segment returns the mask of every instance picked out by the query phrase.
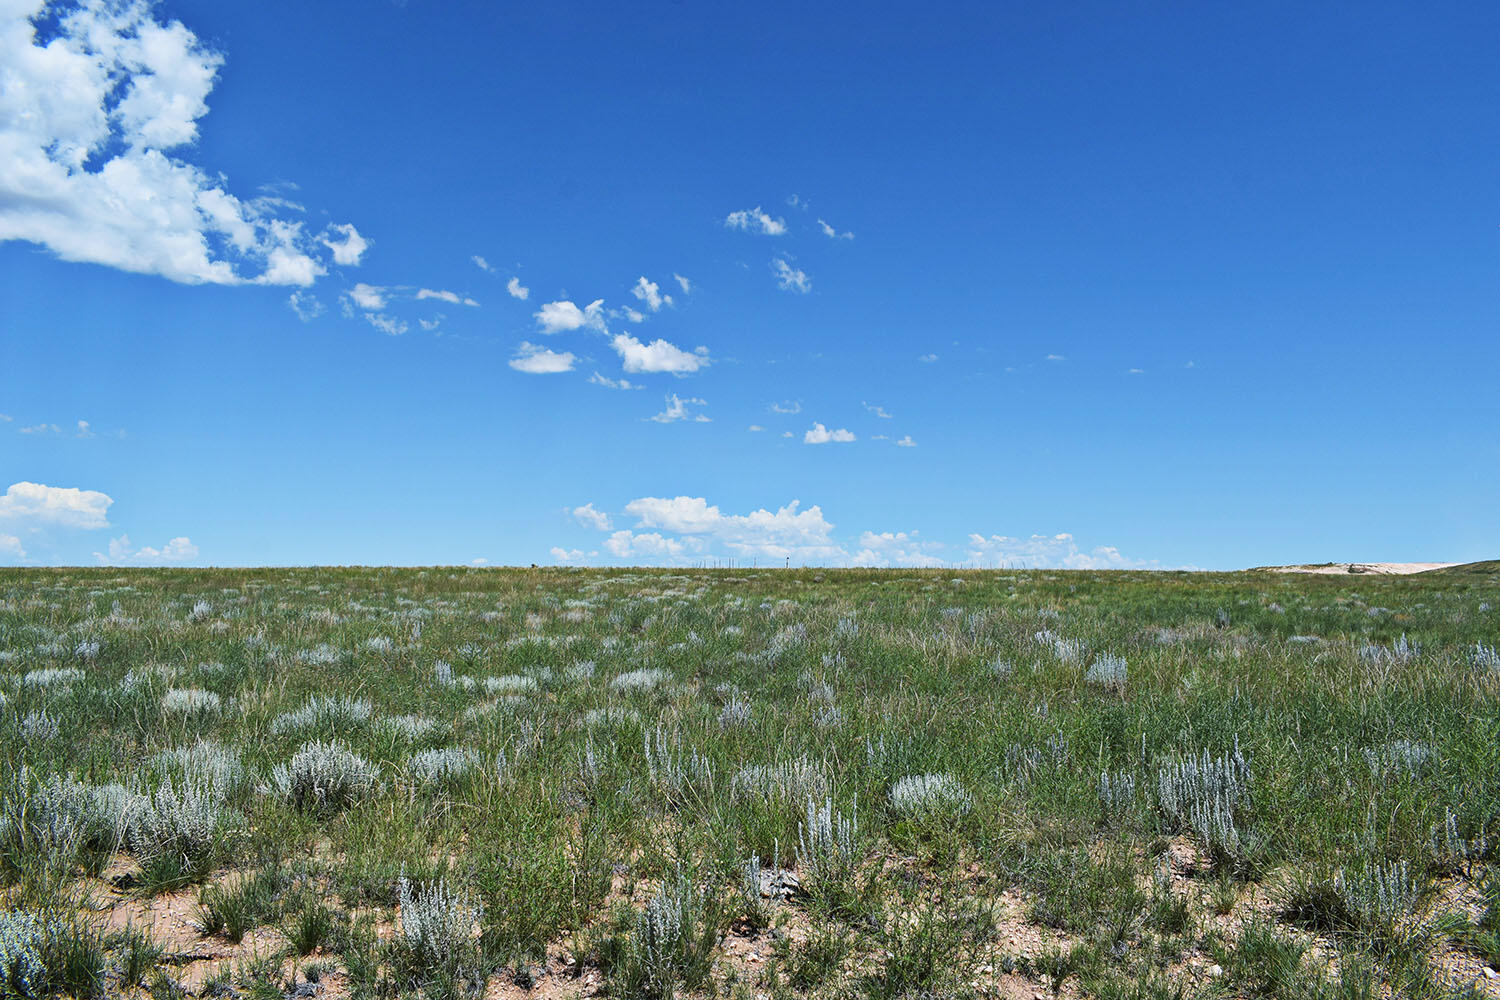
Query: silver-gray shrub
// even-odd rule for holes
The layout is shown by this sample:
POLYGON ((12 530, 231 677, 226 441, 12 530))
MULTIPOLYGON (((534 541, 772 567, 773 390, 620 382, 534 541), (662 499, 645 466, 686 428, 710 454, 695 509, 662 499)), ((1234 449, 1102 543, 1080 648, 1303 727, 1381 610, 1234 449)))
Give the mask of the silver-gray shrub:
POLYGON ((74 667, 50 667, 34 669, 27 672, 21 679, 22 686, 29 687, 51 689, 61 687, 65 687, 83 679, 86 675, 82 669, 74 667))
POLYGON ((1362 867, 1351 871, 1341 868, 1334 876, 1334 891, 1362 928, 1380 934, 1392 934, 1416 916, 1421 900, 1421 886, 1409 873, 1405 859, 1392 862, 1367 860, 1362 867))
POLYGON ((310 731, 333 734, 360 729, 368 722, 372 714, 371 704, 363 699, 337 695, 331 696, 313 695, 303 707, 276 717, 272 723, 271 730, 273 734, 278 735, 310 731))
POLYGON ((154 768, 167 780, 180 780, 207 786, 222 802, 239 801, 250 792, 252 784, 250 775, 243 763, 238 752, 215 741, 202 739, 193 744, 162 751, 153 758, 154 768))
POLYGON ((451 969, 460 962, 472 944, 475 932, 483 914, 482 906, 465 892, 452 888, 444 878, 414 885, 403 871, 397 882, 401 940, 413 957, 425 965, 451 969))
POLYGON ((379 768, 335 740, 331 742, 312 741, 304 745, 287 763, 275 766, 271 774, 271 787, 275 793, 299 810, 326 813, 344 808, 373 793, 378 784, 379 768))
POLYGON ((1113 772, 1101 772, 1098 785, 1098 798, 1106 817, 1113 819, 1126 815, 1133 809, 1136 803, 1136 782, 1135 775, 1128 771, 1113 772))
POLYGON ((713 785, 713 770, 710 760, 696 749, 684 749, 680 734, 660 726, 643 734, 645 756, 649 781, 672 804, 682 804, 694 789, 710 791, 713 785))
POLYGON ((1091 663, 1085 673, 1085 681, 1115 691, 1123 691, 1126 685, 1128 669, 1126 660, 1122 657, 1110 654, 1102 654, 1091 663))
POLYGON ((462 747, 448 747, 426 750, 413 755, 406 764, 408 777, 415 786, 425 788, 450 787, 461 782, 479 770, 482 762, 479 754, 470 749, 462 747))
POLYGON ((1199 755, 1172 760, 1159 768, 1157 779, 1158 804, 1163 817, 1173 831, 1189 830, 1198 835, 1214 860, 1242 860, 1248 846, 1236 823, 1236 815, 1250 800, 1251 772, 1249 760, 1241 751, 1236 738, 1233 750, 1215 759, 1206 749, 1199 755))
POLYGON ((946 773, 932 773, 903 777, 894 784, 889 795, 891 805, 894 811, 903 817, 921 820, 935 820, 956 818, 967 814, 973 806, 973 799, 954 775, 946 773))
POLYGON ((388 736, 399 741, 413 744, 445 735, 449 727, 432 719, 416 715, 401 715, 382 718, 377 727, 388 736))
POLYGON ((54 773, 42 781, 24 764, 0 786, 0 853, 14 864, 31 859, 68 862, 80 852, 107 853, 118 849, 126 842, 139 800, 118 785, 97 788, 54 773))
POLYGON ((671 678, 671 674, 661 668, 641 668, 617 675, 610 683, 615 690, 627 692, 642 691, 649 691, 671 678))
POLYGON ((143 798, 130 820, 130 842, 132 850, 142 859, 172 859, 179 867, 192 868, 211 857, 222 841, 233 819, 222 800, 206 782, 184 780, 165 782, 143 798))
POLYGON ((811 797, 807 801, 805 822, 799 823, 799 858, 803 871, 803 883, 811 892, 818 893, 848 885, 853 878, 859 861, 858 842, 857 800, 849 816, 834 810, 832 799, 828 796, 819 806, 811 797))
POLYGON ((1469 659, 1471 664, 1475 669, 1492 673, 1500 673, 1500 649, 1494 646, 1488 646, 1483 643, 1476 643, 1469 652, 1469 659))
POLYGON ((1373 777, 1380 783, 1394 778, 1413 777, 1419 774, 1428 764, 1432 756, 1432 750, 1424 743, 1403 738, 1399 738, 1373 748, 1365 748, 1362 753, 1373 777))
POLYGON ((490 694, 521 694, 535 692, 538 688, 538 683, 535 677, 519 674, 496 677, 485 677, 482 683, 486 692, 490 694))
POLYGON ((57 738, 60 732, 60 725, 58 720, 44 709, 37 709, 30 712, 20 720, 19 729, 22 740, 28 744, 32 744, 46 742, 57 738))
POLYGON ((687 972, 704 961, 703 937, 707 906, 702 892, 687 880, 679 869, 675 879, 665 882, 638 913, 627 964, 640 980, 642 996, 661 998, 671 997, 687 972))
POLYGON ((0 912, 0 996, 28 997, 44 995, 48 973, 45 958, 46 941, 57 929, 55 922, 49 921, 36 914, 24 911, 9 910, 0 912))
POLYGON ((740 695, 736 694, 731 696, 722 708, 718 718, 718 722, 721 728, 736 728, 750 724, 752 717, 752 708, 751 703, 740 695))
POLYGON ((182 717, 193 717, 217 714, 221 707, 221 697, 216 693, 196 688, 169 689, 162 697, 161 707, 164 714, 182 717))
POLYGON ((810 799, 823 799, 828 793, 828 779, 823 768, 804 756, 795 759, 768 764, 752 764, 741 767, 732 778, 730 786, 732 796, 739 800, 759 800, 770 803, 796 804, 810 799))

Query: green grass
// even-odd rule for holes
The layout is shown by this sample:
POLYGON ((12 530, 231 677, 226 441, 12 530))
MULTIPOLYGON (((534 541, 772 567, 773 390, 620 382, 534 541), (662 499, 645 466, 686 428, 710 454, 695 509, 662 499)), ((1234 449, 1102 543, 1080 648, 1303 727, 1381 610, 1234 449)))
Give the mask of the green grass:
POLYGON ((0 570, 0 908, 66 919, 77 933, 49 945, 48 990, 126 992, 180 973, 150 941, 94 939, 73 917, 133 895, 189 894, 205 934, 233 943, 273 926, 280 951, 234 959, 222 975, 247 994, 284 989, 299 961, 365 995, 464 995, 489 978, 528 984, 565 956, 623 996, 748 991, 780 996, 964 992, 986 976, 1015 975, 1044 990, 1066 979, 1087 996, 1198 995, 1183 958, 1214 952, 1227 988, 1301 998, 1390 988, 1420 997, 1457 995, 1430 957, 1452 949, 1495 959, 1494 855, 1500 840, 1500 677, 1472 655, 1500 641, 1500 572, 1475 564, 1411 577, 1050 572, 343 569, 198 571, 0 570), (392 933, 401 875, 424 886, 443 880, 476 915, 441 947, 405 948, 392 933), (742 873, 752 855, 801 879, 805 892, 750 901, 742 873), (858 821, 833 853, 805 858, 811 812, 858 821), (640 915, 666 884, 692 926, 645 929, 640 915), (733 963, 721 940, 730 933, 766 936, 761 967, 733 963), (1353 971, 1341 981, 1305 957, 1315 934, 1353 971), (1011 946, 997 908, 1017 901, 1029 944, 1011 946), (1438 912, 1445 892, 1484 899, 1474 919, 1438 912), (277 772, 313 742, 334 740, 351 756, 304 754, 302 770, 277 772), (1244 761, 1186 779, 1183 761, 1226 761, 1244 761), (1180 861, 1169 885, 1158 860, 1169 846, 1180 861), (1128 670, 1088 671, 1101 655, 1124 660, 1128 670))

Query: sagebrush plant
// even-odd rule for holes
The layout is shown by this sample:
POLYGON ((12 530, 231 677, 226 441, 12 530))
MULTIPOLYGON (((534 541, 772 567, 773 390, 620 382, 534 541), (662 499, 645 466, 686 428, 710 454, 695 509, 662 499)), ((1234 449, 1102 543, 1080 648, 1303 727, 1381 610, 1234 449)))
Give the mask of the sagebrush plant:
POLYGON ((128 976, 164 997, 204 971, 191 955, 240 946, 208 979, 252 997, 311 991, 310 979, 357 996, 449 996, 539 985, 566 966, 622 994, 674 991, 774 997, 1025 991, 1120 997, 1211 994, 1438 997, 1455 949, 1488 962, 1500 954, 1500 904, 1486 904, 1500 845, 1500 669, 1495 660, 1500 568, 1473 567, 1403 578, 1113 571, 372 569, 99 569, 0 569, 0 906, 56 927, 38 946, 51 994, 132 996, 128 976), (92 934, 164 889, 198 897, 202 945, 92 934), (428 892, 474 914, 449 951, 410 943, 401 932, 403 871, 417 923, 428 892), (1327 936, 1337 968, 1288 961, 1308 932, 1327 936), (1212 984, 1183 974, 1201 955, 1225 970, 1212 984), (993 918, 1025 922, 1026 933, 991 941, 993 918), (1279 907, 1251 926, 1268 894, 1279 907), (718 938, 733 924, 733 953, 718 938))

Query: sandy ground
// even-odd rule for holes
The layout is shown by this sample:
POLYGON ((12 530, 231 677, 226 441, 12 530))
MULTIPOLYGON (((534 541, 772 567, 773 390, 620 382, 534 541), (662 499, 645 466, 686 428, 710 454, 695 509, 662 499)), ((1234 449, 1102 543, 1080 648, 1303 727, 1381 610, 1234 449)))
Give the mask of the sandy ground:
POLYGON ((1366 574, 1387 575, 1407 575, 1455 566, 1461 564, 1450 562, 1413 562, 1409 563, 1374 562, 1370 563, 1337 563, 1321 565, 1301 565, 1265 567, 1273 572, 1318 574, 1323 575, 1366 574))

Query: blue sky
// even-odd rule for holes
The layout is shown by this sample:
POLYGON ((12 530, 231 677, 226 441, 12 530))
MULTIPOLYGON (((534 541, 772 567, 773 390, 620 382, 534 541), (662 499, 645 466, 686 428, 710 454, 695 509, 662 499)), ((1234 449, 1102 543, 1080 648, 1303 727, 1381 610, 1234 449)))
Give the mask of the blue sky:
POLYGON ((1230 5, 868 4, 853 18, 847 5, 224 3, 44 5, 0 0, 0 563, 692 563, 1234 567, 1299 561, 1490 559, 1499 550, 1500 110, 1493 46, 1500 10, 1486 4, 1230 5))

